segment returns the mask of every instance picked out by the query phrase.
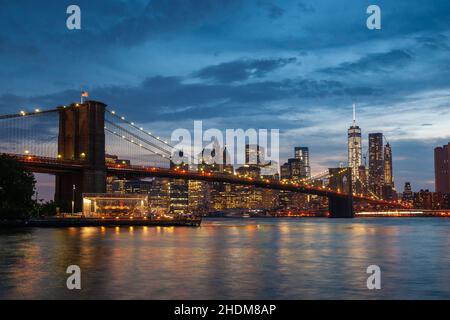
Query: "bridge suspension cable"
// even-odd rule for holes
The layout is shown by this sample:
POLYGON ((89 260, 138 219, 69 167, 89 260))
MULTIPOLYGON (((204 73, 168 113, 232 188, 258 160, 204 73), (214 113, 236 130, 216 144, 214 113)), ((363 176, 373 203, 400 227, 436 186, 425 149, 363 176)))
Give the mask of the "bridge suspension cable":
MULTIPOLYGON (((107 109, 106 107, 106 111, 115 119, 119 120, 119 122, 128 126, 136 131, 135 133, 112 121, 106 120, 104 121, 112 125, 117 129, 119 128, 128 134, 139 140, 145 144, 148 144, 159 151, 153 153, 160 155, 164 154, 166 156, 163 158, 171 159, 174 152, 180 152, 183 150, 178 150, 167 141, 155 135, 141 127, 137 125, 133 122, 126 119, 125 116, 118 115, 115 111, 107 109)), ((189 153, 187 154, 192 160, 196 160, 196 156, 189 153)))
POLYGON ((111 131, 111 130, 105 127, 105 131, 106 131, 126 141, 135 145, 156 155, 158 155, 164 158, 169 158, 170 160, 170 155, 162 154, 155 151, 147 147, 140 143, 138 143, 135 141, 123 135, 121 135, 115 131, 111 131))
POLYGON ((125 123, 148 136, 153 138, 172 149, 175 148, 167 142, 168 141, 162 139, 159 137, 154 135, 149 131, 144 130, 144 128, 138 126, 133 122, 128 121, 124 116, 121 116, 117 115, 115 111, 111 111, 107 108, 106 107, 106 111, 114 117, 121 121, 121 122, 125 123))
POLYGON ((21 155, 33 155, 57 158, 58 122, 57 109, 45 110, 36 109, 32 112, 22 111, 17 114, 13 114, 0 116, 0 135, 2 142, 0 145, 0 153, 16 154, 21 155))
MULTIPOLYGON (((133 139, 129 139, 129 141, 130 142, 140 147, 143 147, 143 144, 147 144, 159 151, 149 150, 151 149, 148 150, 154 153, 166 157, 171 157, 171 152, 155 144, 148 140, 142 138, 128 130, 123 128, 109 120, 105 120, 105 123, 109 124, 118 130, 122 131, 127 134, 133 137, 137 140, 141 142, 140 143, 136 143, 133 139)), ((107 130, 111 133, 116 134, 126 140, 128 141, 125 137, 125 135, 121 135, 117 134, 117 131, 112 130, 108 129, 105 125, 105 130, 107 130)))

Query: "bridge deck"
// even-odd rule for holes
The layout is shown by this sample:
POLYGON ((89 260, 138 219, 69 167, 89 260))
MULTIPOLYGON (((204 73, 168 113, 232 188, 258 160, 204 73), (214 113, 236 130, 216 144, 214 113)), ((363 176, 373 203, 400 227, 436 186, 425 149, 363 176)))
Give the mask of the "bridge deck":
MULTIPOLYGON (((326 187, 314 187, 304 184, 265 179, 246 178, 234 175, 208 172, 197 172, 182 170, 164 168, 126 165, 107 164, 105 169, 109 175, 119 175, 143 177, 158 177, 174 179, 193 180, 197 180, 209 182, 223 182, 232 184, 253 186, 261 188, 290 191, 327 197, 342 198, 347 198, 352 197, 354 201, 359 201, 388 206, 394 206, 402 208, 406 208, 402 203, 395 201, 388 201, 357 194, 350 195, 346 193, 333 190, 326 187)), ((58 170, 81 170, 87 165, 81 161, 74 161, 44 157, 29 155, 10 155, 15 157, 33 171, 42 172, 58 172, 58 170)))

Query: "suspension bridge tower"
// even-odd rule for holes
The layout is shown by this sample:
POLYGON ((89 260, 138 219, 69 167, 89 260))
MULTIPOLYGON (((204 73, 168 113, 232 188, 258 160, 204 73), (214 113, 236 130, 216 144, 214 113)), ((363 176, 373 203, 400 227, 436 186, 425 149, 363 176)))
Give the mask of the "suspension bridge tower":
POLYGON ((330 179, 329 183, 331 188, 340 192, 346 193, 344 194, 346 195, 341 197, 337 196, 329 197, 329 212, 331 218, 354 218, 353 198, 353 194, 352 167, 346 167, 344 168, 330 168, 329 171, 330 175, 330 179))
POLYGON ((62 205, 62 211, 69 212, 71 209, 71 202, 74 201, 74 209, 77 213, 82 210, 82 193, 104 193, 106 189, 105 143, 105 111, 106 105, 100 102, 94 101, 87 101, 82 104, 75 104, 65 107, 59 107, 58 159, 78 161, 83 164, 82 169, 72 172, 61 172, 56 175, 56 179, 55 200, 62 205))

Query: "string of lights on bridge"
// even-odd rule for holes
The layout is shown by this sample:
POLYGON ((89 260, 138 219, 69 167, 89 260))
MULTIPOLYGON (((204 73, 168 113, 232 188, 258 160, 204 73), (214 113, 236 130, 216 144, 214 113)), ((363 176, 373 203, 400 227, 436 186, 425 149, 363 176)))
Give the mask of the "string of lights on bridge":
POLYGON ((106 111, 112 115, 119 119, 123 122, 128 124, 136 129, 149 136, 159 141, 164 144, 173 149, 174 147, 167 142, 169 141, 164 140, 159 137, 154 135, 149 131, 144 130, 144 128, 142 127, 137 126, 134 122, 129 121, 124 117, 126 116, 121 116, 116 113, 116 111, 112 110, 111 111, 107 108, 106 107, 106 111))
MULTIPOLYGON (((106 107, 106 111, 110 114, 118 119, 124 123, 125 123, 142 133, 160 142, 171 149, 172 150, 167 153, 171 154, 171 152, 176 148, 173 146, 166 140, 161 139, 159 136, 156 136, 149 131, 147 131, 142 127, 137 125, 133 122, 128 120, 125 116, 117 114, 118 113, 114 110, 110 110, 106 107)), ((196 155, 189 154, 189 157, 194 160, 199 160, 194 156, 196 155)), ((169 157, 165 156, 167 157, 165 158, 171 158, 169 157)))
POLYGON ((159 156, 160 156, 165 159, 170 159, 170 156, 169 156, 162 154, 159 153, 144 146, 144 145, 126 137, 125 135, 121 135, 115 131, 109 130, 105 125, 105 130, 110 133, 118 137, 139 147, 159 156))

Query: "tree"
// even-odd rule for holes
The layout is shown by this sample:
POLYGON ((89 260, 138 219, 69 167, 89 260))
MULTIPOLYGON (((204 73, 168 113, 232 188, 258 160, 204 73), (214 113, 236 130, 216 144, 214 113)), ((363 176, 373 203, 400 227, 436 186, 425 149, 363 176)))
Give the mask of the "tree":
POLYGON ((46 201, 48 202, 38 203, 37 206, 37 213, 41 216, 55 216, 57 213, 57 208, 60 206, 54 201, 46 201))
POLYGON ((33 174, 22 165, 16 158, 5 155, 0 155, 0 219, 25 219, 30 217, 33 215, 35 208, 35 201, 32 199, 35 192, 35 187, 36 181, 33 174))

